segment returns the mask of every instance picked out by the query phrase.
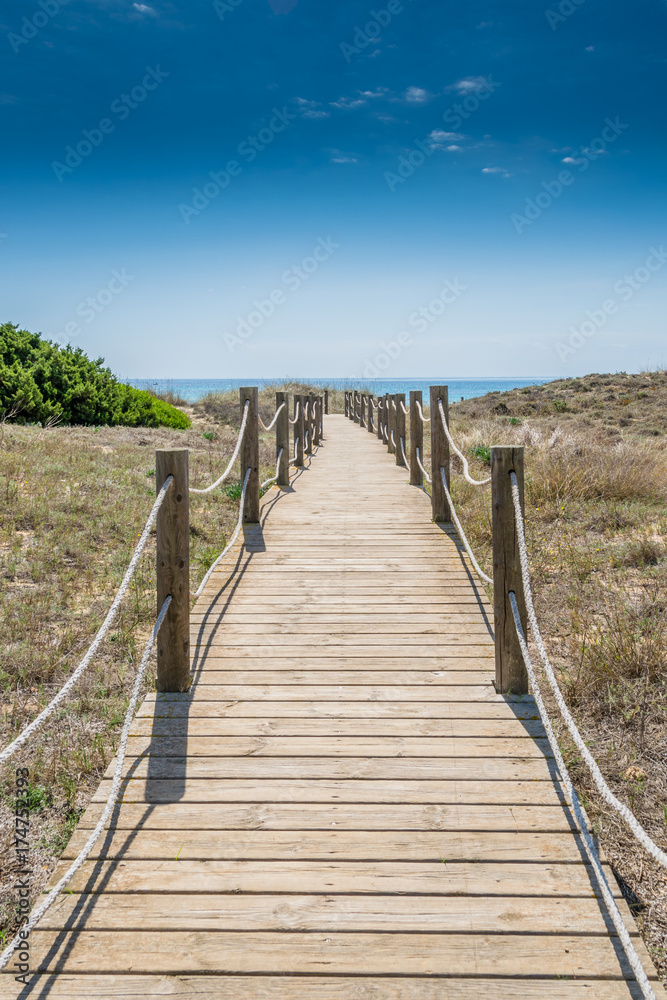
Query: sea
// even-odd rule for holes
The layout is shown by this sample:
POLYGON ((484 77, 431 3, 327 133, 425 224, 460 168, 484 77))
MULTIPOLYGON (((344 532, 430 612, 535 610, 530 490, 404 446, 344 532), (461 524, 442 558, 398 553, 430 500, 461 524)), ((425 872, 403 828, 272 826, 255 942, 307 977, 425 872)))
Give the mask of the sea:
MULTIPOLYGON (((299 378, 290 377, 289 381, 303 382, 315 387, 345 390, 352 389, 367 389, 378 395, 389 393, 408 393, 412 390, 422 390, 426 400, 429 385, 449 385, 449 400, 456 401, 472 398, 496 391, 500 392, 531 385, 546 383, 559 376, 545 376, 506 378, 449 378, 442 376, 422 379, 374 379, 362 380, 307 377, 299 378)), ((259 379, 249 377, 245 379, 125 379, 129 384, 139 389, 149 389, 159 393, 171 391, 188 402, 195 403, 210 392, 225 392, 249 385, 261 388, 280 384, 288 379, 259 379)))

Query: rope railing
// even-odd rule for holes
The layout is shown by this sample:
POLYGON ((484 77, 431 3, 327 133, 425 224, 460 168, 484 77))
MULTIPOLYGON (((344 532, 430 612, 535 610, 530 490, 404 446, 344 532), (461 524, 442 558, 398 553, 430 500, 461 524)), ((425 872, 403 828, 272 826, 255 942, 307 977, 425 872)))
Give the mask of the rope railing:
POLYGON ((491 477, 478 481, 472 478, 469 473, 469 467, 468 462, 464 455, 457 447, 451 435, 447 422, 441 399, 438 403, 440 415, 444 432, 451 448, 461 461, 463 465, 463 474, 465 479, 471 484, 476 486, 488 484, 491 480, 491 477))
POLYGON ((299 418, 299 414, 301 405, 300 400, 296 400, 295 413, 293 418, 288 418, 289 423, 292 425, 296 424, 299 418))
POLYGON ((88 858, 107 823, 116 804, 120 790, 129 733, 149 661, 150 655, 172 599, 169 595, 162 606, 151 634, 145 646, 136 676, 125 717, 120 739, 111 789, 101 816, 84 846, 75 860, 39 906, 33 909, 27 920, 0 956, 0 971, 6 967, 13 953, 24 943, 27 936, 57 899, 88 858))
POLYGON ((399 400, 399 404, 403 414, 408 415, 409 412, 404 403, 403 400, 399 400))
POLYGON ((418 447, 415 450, 416 463, 417 462, 419 468, 426 479, 427 483, 431 483, 431 477, 423 465, 420 456, 420 451, 418 447))
POLYGON ((526 669, 540 717, 560 775, 561 782, 566 793, 569 797, 586 853, 593 869, 608 912, 624 948, 629 962, 646 1000, 656 1000, 656 996, 649 982, 634 946, 603 869, 576 792, 573 786, 541 694, 535 671, 530 656, 523 631, 515 593, 510 591, 509 596, 517 635, 526 669))
POLYGON ((426 418, 424 415, 421 402, 418 400, 416 400, 416 405, 420 419, 424 423, 430 423, 432 418, 426 418))
POLYGON ((293 457, 292 462, 295 462, 297 460, 298 452, 298 447, 300 438, 298 436, 295 438, 294 445, 294 453, 293 457))
POLYGON ((278 454, 276 464, 276 470, 274 475, 266 480, 260 484, 260 490, 264 489, 269 485, 277 480, 279 472, 279 468, 282 456, 284 450, 285 449, 281 448, 278 454))
POLYGON ((193 596, 197 598, 201 595, 212 574, 224 557, 234 544, 238 537, 242 527, 246 493, 248 482, 252 469, 248 467, 243 483, 239 507, 239 513, 235 530, 229 542, 220 554, 209 568, 199 585, 193 596))
POLYGON ((243 413, 243 416, 236 445, 228 466, 221 476, 213 483, 207 487, 200 489, 190 488, 190 492, 196 494, 206 494, 212 491, 224 482, 228 478, 233 466, 237 459, 242 445, 247 423, 250 403, 246 401, 243 413))
POLYGON ((598 790, 604 801, 620 815, 638 840, 649 854, 661 865, 667 868, 667 853, 658 846, 639 823, 631 811, 613 794, 580 733, 564 699, 550 661, 539 627, 533 601, 530 572, 517 477, 515 472, 510 472, 515 513, 515 520, 527 614, 532 634, 539 652, 543 667, 557 705, 572 739, 589 769, 598 790))
POLYGON ((263 430, 268 431, 272 429, 276 422, 280 413, 284 409, 286 404, 283 402, 278 408, 269 424, 270 425, 265 425, 260 415, 258 413, 258 421, 263 430))
POLYGON ((493 586, 493 579, 483 572, 478 563, 465 533, 456 513, 448 486, 446 480, 445 470, 443 466, 440 469, 443 487, 449 506, 449 510, 451 518, 455 525, 473 566, 480 579, 493 586))
POLYGON ((174 478, 170 475, 165 481, 157 496, 118 590, 104 620, 81 662, 65 684, 45 708, 0 754, 0 765, 14 754, 47 720, 64 700, 86 670, 114 621, 123 598, 135 573, 138 563, 168 490, 174 478))
POLYGON ((405 451, 403 435, 400 438, 400 445, 402 456, 405 466, 409 465, 407 457, 405 451))

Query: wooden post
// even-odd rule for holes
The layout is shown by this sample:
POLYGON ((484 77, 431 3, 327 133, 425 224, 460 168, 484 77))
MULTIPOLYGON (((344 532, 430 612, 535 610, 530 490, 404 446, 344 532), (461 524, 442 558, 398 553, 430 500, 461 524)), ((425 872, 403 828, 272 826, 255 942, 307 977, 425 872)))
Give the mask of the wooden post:
POLYGON ((383 430, 385 415, 385 399, 382 397, 378 397, 378 401, 377 405, 378 409, 377 416, 377 426, 376 430, 378 439, 382 441, 384 440, 383 434, 383 430))
POLYGON ((172 599, 157 639, 157 690, 163 692, 186 692, 191 684, 190 667, 189 613, 190 609, 189 561, 189 454, 187 450, 156 450, 156 489, 158 494, 169 474, 174 477, 158 513, 156 523, 157 607, 159 613, 166 598, 171 595, 172 599))
POLYGON ((353 419, 355 423, 359 423, 359 413, 360 409, 359 392, 356 390, 354 390, 353 395, 353 419))
POLYGON ((320 421, 321 399, 320 395, 313 398, 313 446, 317 448, 320 444, 320 421))
MULTIPOLYGON (((371 393, 368 397, 368 406, 367 429, 369 433, 373 433, 374 429, 374 413, 375 401, 374 397, 371 393)), ((376 420, 377 418, 377 409, 376 411, 376 420)))
POLYGON ((365 393, 360 393, 360 419, 359 421, 362 428, 366 428, 366 405, 367 397, 365 393))
POLYGON ((278 464, 278 472, 276 482, 277 486, 289 486, 290 445, 289 424, 289 393, 280 390, 276 394, 276 410, 284 403, 284 408, 277 417, 276 426, 276 460, 278 464), (282 448, 282 454, 279 462, 277 461, 282 448))
POLYGON ((405 405, 405 393, 399 393, 394 396, 396 405, 394 423, 396 465, 401 467, 405 467, 406 463, 403 457, 403 450, 407 453, 406 438, 406 419, 401 404, 405 405), (403 448, 401 448, 401 438, 403 442, 403 448))
POLYGON ((304 410, 305 421, 304 426, 305 439, 304 446, 304 455, 312 455, 313 447, 312 434, 313 430, 312 413, 312 405, 313 393, 304 396, 305 405, 304 410))
POLYGON ((259 523, 259 449, 258 396, 258 387, 243 387, 239 389, 240 399, 241 418, 244 411, 246 401, 249 401, 248 417, 240 454, 241 464, 241 484, 243 484, 248 468, 251 470, 246 489, 243 517, 243 523, 259 523))
POLYGON ((344 394, 344 413, 345 417, 349 417, 349 392, 346 390, 344 394))
POLYGON ((451 520, 448 501, 442 484, 441 467, 444 467, 447 487, 450 488, 450 465, 449 444, 443 428, 438 403, 442 401, 446 422, 449 423, 448 403, 448 386, 430 386, 430 409, 432 484, 432 519, 436 522, 447 522, 451 520))
POLYGON ((417 460, 417 449, 422 465, 424 461, 423 444, 423 425, 417 403, 422 404, 422 390, 412 390, 410 394, 410 485, 423 487, 423 474, 417 460))
POLYGON ((303 467, 304 463, 304 448, 305 426, 304 414, 305 398, 303 395, 294 395, 294 415, 297 419, 294 425, 295 457, 292 463, 295 467, 303 467))
POLYGON ((395 454, 396 449, 395 442, 395 429, 396 423, 395 416, 396 414, 395 395, 387 395, 387 433, 388 435, 387 446, 389 454, 395 454), (394 435, 394 443, 392 443, 392 431, 394 435))
POLYGON ((328 389, 324 389, 324 414, 327 415, 329 414, 329 393, 328 389))
POLYGON ((509 597, 510 590, 515 593, 524 635, 527 635, 527 618, 522 578, 510 473, 516 472, 522 513, 524 509, 524 447, 491 447, 493 561, 496 689, 501 694, 524 694, 528 692, 528 680, 519 644, 509 597))

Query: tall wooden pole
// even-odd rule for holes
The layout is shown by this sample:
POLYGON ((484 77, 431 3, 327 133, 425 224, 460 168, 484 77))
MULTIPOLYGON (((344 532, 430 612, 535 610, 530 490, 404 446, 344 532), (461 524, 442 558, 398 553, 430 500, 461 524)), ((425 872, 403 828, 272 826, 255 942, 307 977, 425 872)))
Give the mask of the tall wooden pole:
POLYGON ((276 410, 284 403, 284 406, 277 418, 276 425, 276 458, 278 469, 276 484, 280 486, 289 486, 290 445, 289 436, 289 393, 279 390, 276 394, 276 410))
POLYGON ((242 418, 247 400, 249 406, 246 427, 240 453, 241 465, 240 475, 242 485, 248 469, 251 469, 247 484, 243 516, 243 523, 257 523, 259 519, 259 454, 258 387, 243 387, 239 389, 240 397, 240 409, 242 418))
POLYGON ((186 692, 191 684, 189 623, 190 603, 189 572, 189 450, 156 450, 156 489, 158 494, 169 474, 174 477, 157 515, 156 530, 157 604, 158 613, 169 595, 172 599, 157 638, 157 690, 163 692, 186 692))
POLYGON ((524 509, 524 447, 491 447, 493 561, 496 688, 499 693, 524 694, 528 692, 528 681, 514 622, 509 596, 510 590, 515 593, 524 635, 527 635, 527 618, 516 527, 516 522, 510 473, 514 472, 517 478, 522 513, 524 509))
POLYGON ((294 395, 294 415, 297 419, 294 425, 295 457, 292 464, 296 467, 303 467, 304 463, 304 449, 305 427, 304 409, 305 405, 305 396, 301 395, 294 395))
POLYGON ((448 406, 448 386, 430 386, 430 409, 432 484, 432 519, 436 522, 446 522, 451 521, 449 506, 443 486, 441 472, 442 467, 445 471, 445 476, 448 490, 450 486, 450 463, 449 444, 442 425, 442 421, 438 403, 442 402, 445 418, 448 424, 449 419, 448 406))
POLYGON ((411 390, 410 395, 410 484, 416 486, 423 486, 423 474, 417 460, 417 452, 422 463, 424 462, 423 447, 423 425, 420 416, 418 406, 422 404, 422 390, 411 390))
POLYGON ((394 427, 396 463, 397 466, 405 467, 406 463, 403 456, 404 450, 407 454, 406 439, 406 423, 405 414, 403 410, 405 403, 405 393, 399 393, 394 396, 396 406, 395 410, 394 427), (404 444, 401 448, 401 440, 404 444))
POLYGON ((387 430, 388 433, 387 446, 389 454, 395 454, 396 448, 395 428, 396 424, 395 415, 396 417, 396 408, 395 395, 387 395, 387 415, 388 419, 387 430))

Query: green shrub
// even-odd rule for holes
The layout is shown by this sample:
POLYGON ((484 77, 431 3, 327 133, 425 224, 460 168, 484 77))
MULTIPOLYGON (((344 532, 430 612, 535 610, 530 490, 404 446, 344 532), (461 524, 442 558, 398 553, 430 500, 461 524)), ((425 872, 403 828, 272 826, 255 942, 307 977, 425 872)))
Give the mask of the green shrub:
POLYGON ((490 464, 490 447, 480 444, 478 444, 471 447, 469 451, 471 455, 486 464, 490 464))
POLYGON ((0 417, 10 420, 45 424, 49 421, 80 425, 166 426, 183 430, 191 425, 187 416, 170 404, 146 391, 136 389, 118 381, 109 369, 103 367, 103 359, 89 360, 80 348, 61 347, 12 324, 0 324, 0 417))

